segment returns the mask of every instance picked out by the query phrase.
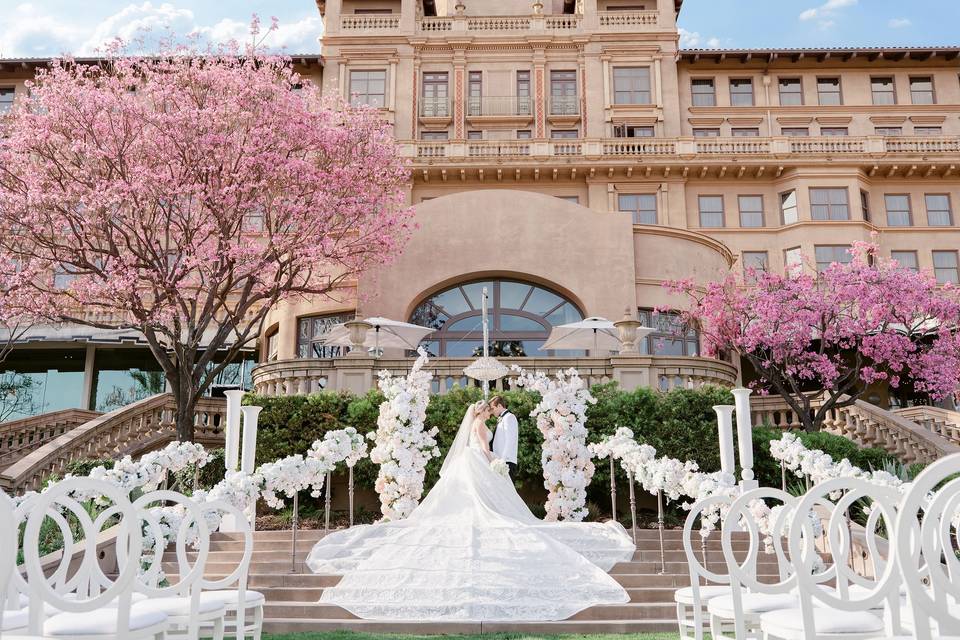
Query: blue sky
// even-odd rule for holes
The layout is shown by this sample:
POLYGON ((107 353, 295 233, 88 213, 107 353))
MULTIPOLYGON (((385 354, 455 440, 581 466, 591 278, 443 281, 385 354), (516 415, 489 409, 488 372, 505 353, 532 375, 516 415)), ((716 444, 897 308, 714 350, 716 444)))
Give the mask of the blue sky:
MULTIPOLYGON (((251 14, 258 13, 265 19, 274 14, 282 26, 269 42, 291 53, 314 53, 320 51, 316 38, 322 29, 314 0, 85 0, 0 0, 0 57, 52 56, 59 53, 92 54, 100 44, 115 36, 133 38, 142 27, 160 31, 168 26, 178 33, 197 32, 214 41, 244 38, 251 14)), ((737 48, 760 47, 906 45, 927 46, 960 44, 955 25, 960 24, 960 0, 712 0, 685 0, 680 22, 683 46, 737 48)))

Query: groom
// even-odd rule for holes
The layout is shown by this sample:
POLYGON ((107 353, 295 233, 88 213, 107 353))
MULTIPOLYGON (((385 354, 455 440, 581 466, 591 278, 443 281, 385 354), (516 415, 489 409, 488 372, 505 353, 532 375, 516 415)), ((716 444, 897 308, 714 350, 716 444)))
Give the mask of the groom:
POLYGON ((517 462, 518 438, 518 425, 517 418, 507 410, 505 400, 500 396, 495 396, 488 401, 492 411, 497 418, 497 422, 492 449, 493 454, 507 463, 511 477, 515 477, 518 469, 517 462))

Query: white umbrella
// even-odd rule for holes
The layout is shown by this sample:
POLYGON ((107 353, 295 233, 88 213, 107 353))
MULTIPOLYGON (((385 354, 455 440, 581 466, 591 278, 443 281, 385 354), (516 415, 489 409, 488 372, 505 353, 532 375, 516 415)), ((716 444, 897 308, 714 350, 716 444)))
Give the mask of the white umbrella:
MULTIPOLYGON (((368 330, 363 346, 376 349, 385 348, 394 348, 416 350, 424 338, 436 329, 379 317, 371 317, 363 320, 373 328, 368 330)), ((333 346, 353 346, 349 334, 349 329, 343 324, 339 324, 332 327, 322 340, 324 345, 333 346)))
MULTIPOLYGON (((591 350, 592 356, 601 351, 618 351, 622 345, 618 331, 613 322, 601 317, 590 317, 578 322, 555 326, 540 350, 591 350)), ((637 332, 637 340, 654 331, 651 327, 638 327, 637 332)))

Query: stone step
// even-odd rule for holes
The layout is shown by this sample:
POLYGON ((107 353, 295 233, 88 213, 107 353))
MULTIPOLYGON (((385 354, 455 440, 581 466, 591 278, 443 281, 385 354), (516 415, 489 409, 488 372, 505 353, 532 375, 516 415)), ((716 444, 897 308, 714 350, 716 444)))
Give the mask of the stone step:
POLYGON ((270 634, 334 631, 353 631, 376 634, 455 635, 489 633, 512 633, 528 635, 542 635, 565 634, 573 635, 596 634, 632 634, 676 631, 676 618, 635 621, 613 620, 572 620, 552 622, 400 622, 334 619, 330 620, 316 620, 285 618, 264 618, 264 632, 270 634))
MULTIPOLYGON (((288 529, 281 530, 258 530, 253 533, 253 537, 256 542, 265 541, 289 541, 292 537, 292 531, 288 529)), ((297 533, 298 539, 305 540, 320 540, 326 533, 321 529, 299 529, 297 533)), ((242 541, 243 537, 240 533, 222 532, 216 532, 211 535, 211 540, 216 542, 229 541, 242 541)), ((659 533, 657 529, 637 529, 637 541, 659 541, 659 533)), ((665 541, 682 541, 682 529, 665 529, 663 533, 665 541)), ((734 534, 736 540, 747 540, 746 534, 734 534)), ((719 541, 719 534, 714 534, 709 539, 719 541)), ((340 529, 331 529, 331 533, 340 529)))
MULTIPOLYGON (((673 603, 631 603, 627 604, 593 606, 572 616, 569 620, 620 620, 631 621, 638 620, 665 619, 676 612, 673 603)), ((359 618, 348 611, 335 605, 313 602, 312 603, 283 601, 273 602, 268 601, 264 608, 264 615, 268 618, 316 619, 331 620, 355 620, 359 618)))
MULTIPOLYGON (((291 603, 314 603, 318 602, 324 590, 323 586, 271 586, 267 587, 259 586, 254 588, 264 594, 268 603, 286 602, 291 603)), ((672 604, 676 587, 640 587, 640 588, 627 588, 631 603, 666 604, 672 604)))

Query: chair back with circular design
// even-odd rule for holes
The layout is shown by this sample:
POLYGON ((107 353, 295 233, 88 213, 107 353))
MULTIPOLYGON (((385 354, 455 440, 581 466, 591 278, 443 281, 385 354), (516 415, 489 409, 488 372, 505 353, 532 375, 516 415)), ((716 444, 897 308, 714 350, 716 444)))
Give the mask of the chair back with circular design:
POLYGON ((901 503, 896 525, 894 541, 898 566, 906 588, 914 635, 917 640, 931 640, 938 637, 960 635, 960 616, 956 603, 960 601, 960 560, 956 554, 960 543, 960 454, 953 454, 934 462, 916 477, 901 503))
POLYGON ((701 595, 703 586, 729 585, 729 575, 711 570, 708 565, 707 541, 714 528, 705 523, 709 519, 719 524, 725 510, 731 505, 731 498, 725 495, 715 495, 699 501, 690 506, 683 528, 682 543, 690 578, 690 591, 692 598, 691 607, 678 606, 678 622, 681 632, 681 637, 686 637, 686 629, 694 629, 694 637, 698 640, 702 638, 704 626, 703 609, 706 599, 701 595), (693 547, 695 537, 699 551, 693 547))
POLYGON ((133 590, 138 568, 137 563, 125 563, 112 581, 104 582, 97 545, 101 531, 89 514, 86 503, 94 499, 113 508, 116 519, 116 548, 135 558, 141 554, 142 534, 138 515, 126 492, 112 484, 88 478, 67 478, 32 498, 27 514, 23 545, 24 562, 27 574, 27 591, 29 595, 29 635, 43 635, 45 604, 66 613, 82 613, 97 611, 102 615, 116 615, 115 629, 118 640, 130 637, 130 613, 133 590), (62 555, 70 559, 58 580, 48 579, 41 561, 41 537, 45 524, 51 522, 60 528, 62 537, 62 555), (77 540, 69 532, 74 528, 78 530, 77 540))
MULTIPOLYGON (((834 610, 832 614, 883 610, 899 612, 898 577, 895 557, 873 566, 883 568, 877 575, 865 575, 864 565, 857 561, 853 536, 854 523, 851 515, 867 512, 862 532, 865 547, 880 553, 880 538, 894 530, 899 496, 896 489, 879 486, 861 478, 846 477, 833 479, 815 485, 799 498, 791 512, 787 535, 789 555, 794 565, 804 636, 811 640, 817 637, 814 611, 834 610), (825 562, 821 553, 829 558, 825 562)), ((895 634, 893 618, 888 616, 888 635, 895 634)), ((863 634, 876 631, 865 628, 863 634)))
POLYGON ((258 630, 249 634, 244 631, 250 629, 246 623, 246 610, 250 606, 248 598, 248 575, 254 547, 253 531, 247 516, 241 509, 224 500, 206 501, 203 505, 204 512, 208 518, 219 522, 225 518, 232 519, 232 531, 242 535, 243 550, 239 561, 229 574, 221 578, 202 577, 201 582, 203 589, 211 591, 236 590, 236 608, 235 617, 230 621, 237 636, 252 635, 258 639, 262 622, 262 607, 255 611, 255 625, 258 630))
POLYGON ((791 569, 788 555, 784 549, 787 514, 797 499, 780 489, 762 487, 744 493, 732 502, 723 521, 721 536, 722 549, 729 576, 733 603, 736 638, 746 638, 748 634, 743 605, 744 593, 788 595, 796 585, 796 578, 791 569), (777 560, 777 580, 772 582, 764 580, 765 576, 757 571, 761 552, 767 551, 770 546, 777 560), (734 542, 738 533, 747 536, 748 547, 742 560, 737 557, 734 542))

